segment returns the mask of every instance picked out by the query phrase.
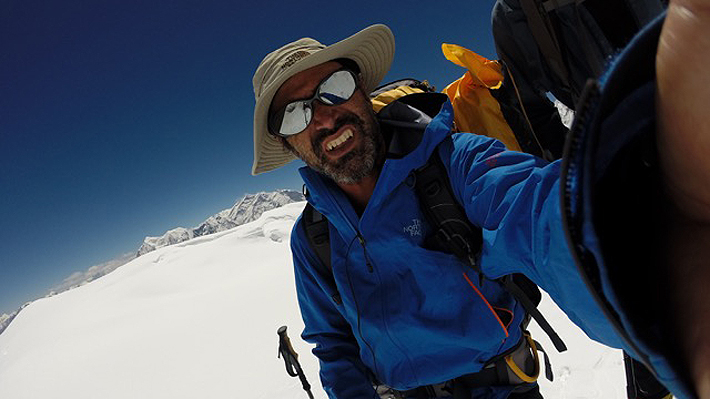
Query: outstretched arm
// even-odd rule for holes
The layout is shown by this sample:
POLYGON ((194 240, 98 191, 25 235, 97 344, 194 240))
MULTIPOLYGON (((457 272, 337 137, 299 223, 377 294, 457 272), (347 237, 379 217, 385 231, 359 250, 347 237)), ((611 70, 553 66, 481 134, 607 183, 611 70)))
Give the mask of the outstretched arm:
POLYGON ((660 40, 657 56, 658 113, 660 118, 658 145, 665 186, 674 208, 671 216, 673 232, 668 253, 668 263, 672 298, 677 311, 676 327, 697 391, 701 398, 710 398, 710 290, 707 285, 710 281, 710 112, 708 108, 710 101, 710 0, 673 0, 670 4, 660 40))

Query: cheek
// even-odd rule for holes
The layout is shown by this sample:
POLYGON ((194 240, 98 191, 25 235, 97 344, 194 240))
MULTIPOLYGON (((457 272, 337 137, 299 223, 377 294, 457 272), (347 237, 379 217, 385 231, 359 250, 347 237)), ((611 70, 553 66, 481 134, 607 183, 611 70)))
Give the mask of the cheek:
POLYGON ((310 141, 308 136, 305 132, 289 138, 287 140, 292 147, 302 156, 312 151, 310 141))
POLYGON ((353 105, 353 112, 364 121, 366 125, 371 125, 376 123, 376 115, 372 107, 372 104, 368 96, 367 96, 359 90, 357 96, 353 105))

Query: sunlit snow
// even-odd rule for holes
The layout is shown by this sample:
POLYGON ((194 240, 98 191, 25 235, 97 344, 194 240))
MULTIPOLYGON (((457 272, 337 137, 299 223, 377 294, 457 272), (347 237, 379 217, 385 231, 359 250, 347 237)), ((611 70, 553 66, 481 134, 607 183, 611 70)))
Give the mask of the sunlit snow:
MULTIPOLYGON (((304 205, 301 201, 270 211, 254 222, 229 230, 156 250, 132 261, 98 280, 55 296, 38 300, 23 310, 0 337, 0 399, 32 398, 306 398, 299 381, 286 375, 282 360, 277 358, 277 327, 288 324, 290 334, 316 398, 326 398, 318 382, 317 361, 299 335, 303 327, 296 301, 288 242, 293 223, 304 205)), ((555 382, 540 381, 545 398, 622 398, 625 394, 625 379, 620 352, 591 342, 546 298, 542 310, 571 349, 559 355, 536 326, 532 326, 533 335, 545 346, 553 362, 555 382)))

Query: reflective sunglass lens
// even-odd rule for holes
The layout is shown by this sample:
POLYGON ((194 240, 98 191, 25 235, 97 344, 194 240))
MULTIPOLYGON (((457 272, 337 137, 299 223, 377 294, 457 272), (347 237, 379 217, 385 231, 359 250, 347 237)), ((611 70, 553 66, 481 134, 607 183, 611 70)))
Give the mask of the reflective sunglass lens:
POLYGON ((332 105, 344 103, 351 97, 355 90, 356 84, 352 74, 346 70, 341 70, 334 73, 319 86, 319 100, 328 105, 332 105))
POLYGON ((297 102, 291 103, 287 106, 283 115, 281 125, 278 131, 283 135, 293 135, 305 130, 311 120, 312 114, 311 105, 303 101, 299 101, 297 102))
POLYGON ((344 103, 350 99, 356 89, 356 81, 354 76, 351 72, 344 70, 339 70, 332 74, 319 84, 317 91, 313 98, 306 100, 301 100, 292 102, 272 116, 269 120, 269 129, 276 134, 283 136, 288 136, 297 134, 305 130, 310 123, 312 118, 312 102, 317 100, 326 105, 336 105, 344 103))

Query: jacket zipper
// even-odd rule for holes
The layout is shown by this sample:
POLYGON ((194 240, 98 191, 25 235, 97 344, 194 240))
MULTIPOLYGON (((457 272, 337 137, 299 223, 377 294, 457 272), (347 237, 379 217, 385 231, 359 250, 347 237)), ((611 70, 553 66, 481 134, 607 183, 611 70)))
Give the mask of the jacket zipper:
POLYGON ((374 268, 371 263, 367 254, 366 246, 366 242, 364 238, 358 231, 357 238, 363 249, 363 255, 366 263, 367 269, 369 273, 373 273, 374 272, 374 268))
MULTIPOLYGON (((386 311, 384 306, 384 302, 380 296, 382 308, 383 326, 386 334, 392 343, 402 354, 406 359, 411 368, 411 370, 415 380, 419 381, 419 377, 416 373, 411 361, 407 353, 393 337, 390 333, 390 329, 387 322, 389 316, 386 311)), ((367 253, 366 242, 363 236, 358 231, 357 238, 363 249, 363 256, 369 273, 374 273, 374 267, 367 253)), ((373 358, 373 362, 376 368, 376 358, 374 350, 364 338, 361 331, 360 332, 361 337, 371 351, 373 358)), ((358 323, 360 319, 358 310, 358 323)))
MULTIPOLYGON (((375 376, 378 375, 376 355, 373 348, 365 338, 362 332, 361 314, 359 305, 348 267, 349 263, 347 260, 349 257, 346 253, 346 262, 345 267, 346 275, 354 304, 357 318, 357 333, 359 334, 360 338, 371 352, 375 376)), ((362 246, 367 267, 370 273, 374 272, 374 268, 368 258, 365 249, 365 241, 359 230, 355 226, 346 213, 342 208, 336 199, 330 196, 330 199, 333 203, 333 208, 338 212, 340 217, 355 233, 355 237, 362 246)), ((350 246, 346 252, 350 253, 350 246)), ((350 241, 352 246, 354 241, 350 241)))
MULTIPOLYGON (((586 133, 588 120, 594 110, 598 108, 601 95, 600 84, 595 80, 589 80, 586 84, 577 107, 578 110, 573 123, 565 150, 565 155, 562 167, 561 181, 563 189, 562 196, 562 211, 564 231, 574 260, 585 284, 605 316, 621 339, 640 357, 642 362, 657 375, 647 354, 639 349, 620 322, 615 311, 601 293, 601 284, 598 274, 598 267, 594 269, 596 264, 581 240, 580 226, 581 222, 573 213, 572 208, 573 203, 571 175, 576 174, 582 160, 580 152, 586 133), (581 159, 575 159, 578 155, 581 159)), ((575 184, 580 185, 584 183, 579 181, 575 184)), ((576 209, 578 216, 581 209, 576 209)))
MULTIPOLYGON (((351 292, 352 297, 355 307, 357 318, 357 332, 362 340, 370 351, 372 355, 373 364, 374 370, 375 375, 378 375, 377 366, 377 362, 374 350, 370 344, 365 338, 362 332, 361 315, 359 305, 355 291, 349 271, 348 266, 349 262, 348 259, 349 257, 346 253, 346 260, 345 269, 348 282, 351 292)), ((364 239, 356 229, 356 237, 362 246, 365 251, 364 243, 364 239)), ((366 261, 370 267, 372 267, 367 259, 366 252, 365 257, 366 261)), ((348 254, 350 251, 350 246, 348 249, 348 254)), ((351 244, 355 241, 351 241, 351 244)))

